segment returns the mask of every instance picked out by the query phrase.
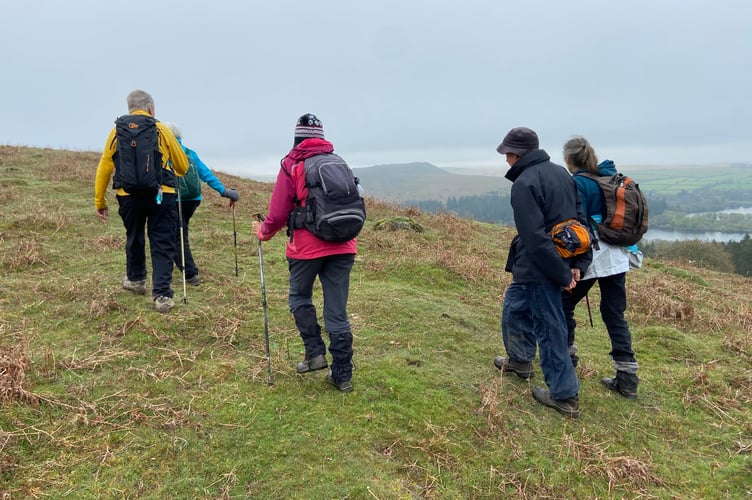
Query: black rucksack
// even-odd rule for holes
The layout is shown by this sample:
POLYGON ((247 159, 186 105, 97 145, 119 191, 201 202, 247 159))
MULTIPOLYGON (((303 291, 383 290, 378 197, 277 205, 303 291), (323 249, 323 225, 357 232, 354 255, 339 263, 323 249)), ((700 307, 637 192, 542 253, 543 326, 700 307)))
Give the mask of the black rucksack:
POLYGON ((181 199, 182 200, 192 200, 198 198, 201 194, 201 182, 193 156, 193 155, 186 152, 186 156, 188 160, 189 166, 185 175, 177 178, 177 185, 181 199))
POLYGON ((121 188, 130 194, 137 195, 156 194, 162 184, 174 186, 174 178, 171 174, 168 178, 163 171, 161 154, 159 150, 159 137, 156 125, 157 120, 150 116, 144 115, 125 115, 120 117, 115 121, 116 131, 117 149, 113 157, 115 168, 113 179, 113 188, 121 188))
POLYGON ((366 217, 366 208, 358 180, 344 160, 336 154, 331 153, 313 156, 305 160, 305 184, 309 192, 303 206, 297 199, 298 206, 292 211, 288 220, 288 227, 292 230, 303 227, 322 240, 334 242, 344 242, 355 238, 363 228, 366 217))
POLYGON ((601 190, 604 209, 603 220, 599 223, 594 222, 597 229, 599 238, 607 243, 620 246, 627 246, 635 244, 640 241, 648 229, 648 206, 647 201, 638 184, 632 179, 620 173, 612 175, 600 176, 587 172, 581 172, 576 175, 582 175, 596 181, 601 190))

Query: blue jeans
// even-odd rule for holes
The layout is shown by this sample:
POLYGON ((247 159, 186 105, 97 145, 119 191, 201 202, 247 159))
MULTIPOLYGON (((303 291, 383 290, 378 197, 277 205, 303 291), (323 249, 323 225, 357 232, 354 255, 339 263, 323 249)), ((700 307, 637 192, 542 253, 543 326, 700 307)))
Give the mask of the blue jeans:
POLYGON ((539 351, 541 368, 552 398, 560 400, 578 397, 579 383, 568 352, 567 339, 567 329, 561 299, 561 287, 552 283, 512 283, 505 292, 502 316, 502 338, 509 360, 521 362, 532 362, 535 357, 537 344, 539 351))

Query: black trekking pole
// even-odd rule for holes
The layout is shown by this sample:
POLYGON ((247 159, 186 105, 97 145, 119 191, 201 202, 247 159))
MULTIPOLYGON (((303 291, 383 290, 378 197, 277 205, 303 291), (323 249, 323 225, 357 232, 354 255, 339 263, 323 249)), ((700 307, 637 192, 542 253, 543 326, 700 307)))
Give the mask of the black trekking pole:
POLYGON ((239 275, 238 264, 237 241, 236 215, 235 212, 235 202, 231 200, 230 205, 232 209, 233 226, 234 244, 235 270, 235 276, 238 277, 239 275))
MULTIPOLYGON (((259 238, 258 243, 258 253, 260 269, 260 275, 262 298, 262 302, 264 326, 265 344, 267 363, 268 384, 272 385, 273 383, 271 371, 271 365, 269 339, 268 323, 267 304, 265 284, 263 261, 262 242, 259 238)), ((259 222, 264 222, 264 217, 259 213, 255 214, 259 222)))
POLYGON ((590 326, 593 327, 593 321, 591 309, 589 299, 588 294, 585 295, 586 303, 588 311, 590 326))
POLYGON ((181 251, 181 268, 183 291, 183 303, 187 303, 186 283, 185 268, 185 257, 184 234, 182 211, 182 206, 181 195, 178 181, 175 187, 177 193, 178 203, 179 226, 179 230, 181 251))

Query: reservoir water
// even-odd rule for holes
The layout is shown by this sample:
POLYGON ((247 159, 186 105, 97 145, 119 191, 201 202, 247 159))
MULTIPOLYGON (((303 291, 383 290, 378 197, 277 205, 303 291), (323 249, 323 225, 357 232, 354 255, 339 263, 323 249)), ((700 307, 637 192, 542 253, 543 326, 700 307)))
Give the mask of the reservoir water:
MULTIPOLYGON (((649 241, 654 240, 677 241, 695 240, 708 241, 713 241, 726 243, 732 241, 740 241, 745 237, 745 233, 732 233, 709 231, 692 232, 657 229, 649 229, 643 239, 649 241)), ((732 209, 722 210, 716 213, 737 214, 752 214, 752 207, 741 207, 732 209)), ((690 216, 700 214, 687 214, 690 216)), ((752 237, 752 230, 749 235, 752 237)))
MULTIPOLYGON (((675 241, 697 240, 722 242, 726 243, 732 241, 741 241, 745 235, 744 233, 735 233, 713 232, 709 231, 701 232, 690 232, 655 229, 649 229, 647 233, 644 235, 643 240, 648 241, 656 240, 675 241)), ((752 238, 752 233, 749 234, 752 238)))

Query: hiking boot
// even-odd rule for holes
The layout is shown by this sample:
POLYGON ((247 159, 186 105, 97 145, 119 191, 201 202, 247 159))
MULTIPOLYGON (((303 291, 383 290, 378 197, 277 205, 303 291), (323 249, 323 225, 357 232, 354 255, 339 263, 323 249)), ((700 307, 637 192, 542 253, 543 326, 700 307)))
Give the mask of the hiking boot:
POLYGON ((132 281, 127 278, 127 276, 123 276, 121 279, 122 288, 131 292, 138 295, 143 295, 146 293, 145 280, 132 281))
POLYGON ((297 364, 296 370, 300 374, 323 369, 329 367, 325 356, 322 354, 313 357, 309 359, 307 358, 301 362, 297 364))
POLYGON ((155 309, 159 312, 165 314, 169 313, 174 306, 174 302, 172 298, 165 296, 159 296, 154 299, 155 305, 155 309))
POLYGON ((333 377, 331 371, 327 375, 326 380, 338 390, 342 392, 352 392, 353 388, 352 384, 349 380, 345 381, 336 382, 333 377))
POLYGON ((191 285, 194 286, 199 286, 200 284, 200 280, 198 274, 195 275, 189 278, 186 278, 186 282, 191 285))
POLYGON ((505 372, 510 372, 515 373, 518 377, 526 380, 531 378, 533 374, 532 369, 532 362, 519 362, 500 356, 494 357, 494 364, 496 368, 505 372))
POLYGON ((532 394, 533 394, 534 399, 543 405, 554 409, 563 415, 570 418, 578 418, 580 413, 579 411, 577 398, 571 398, 564 400, 559 400, 553 399, 548 391, 541 387, 534 387, 532 394))
POLYGON ((639 380, 636 374, 627 373, 622 371, 617 371, 614 378, 605 377, 601 379, 601 383, 609 389, 618 393, 624 398, 633 400, 637 398, 637 388, 639 380))

